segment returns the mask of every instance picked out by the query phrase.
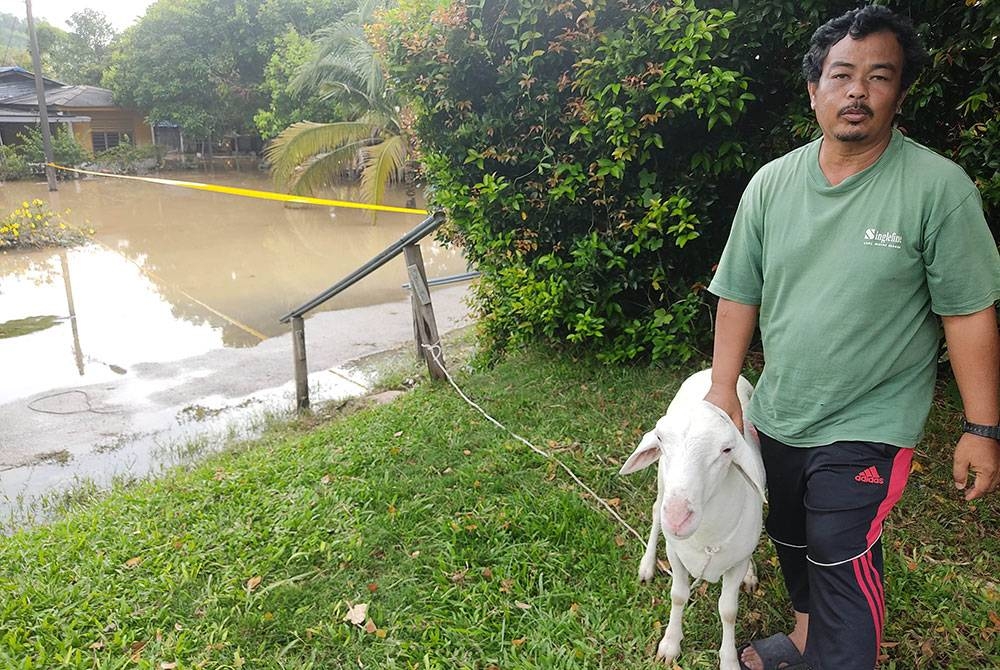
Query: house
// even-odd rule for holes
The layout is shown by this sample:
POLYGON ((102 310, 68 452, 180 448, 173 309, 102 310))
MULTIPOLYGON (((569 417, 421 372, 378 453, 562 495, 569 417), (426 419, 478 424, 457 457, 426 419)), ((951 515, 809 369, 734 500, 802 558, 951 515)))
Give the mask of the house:
MULTIPOLYGON (((138 146, 153 144, 152 129, 139 111, 115 106, 111 90, 90 86, 71 86, 43 77, 44 92, 50 127, 53 131, 60 125, 66 125, 81 146, 96 153, 112 148, 127 139, 138 146)), ((19 67, 0 67, 0 143, 6 144, 15 142, 18 133, 29 127, 37 127, 39 123, 38 103, 33 74, 19 67)))

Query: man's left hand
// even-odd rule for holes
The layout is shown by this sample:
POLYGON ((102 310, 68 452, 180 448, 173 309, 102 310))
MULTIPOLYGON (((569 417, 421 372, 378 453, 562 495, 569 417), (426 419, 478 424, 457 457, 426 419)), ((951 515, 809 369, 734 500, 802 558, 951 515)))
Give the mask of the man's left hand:
POLYGON ((967 501, 974 500, 994 491, 1000 486, 1000 441, 968 433, 964 433, 956 445, 953 464, 953 477, 957 489, 966 491, 964 496, 967 501), (973 474, 974 480, 969 487, 969 474, 973 474))

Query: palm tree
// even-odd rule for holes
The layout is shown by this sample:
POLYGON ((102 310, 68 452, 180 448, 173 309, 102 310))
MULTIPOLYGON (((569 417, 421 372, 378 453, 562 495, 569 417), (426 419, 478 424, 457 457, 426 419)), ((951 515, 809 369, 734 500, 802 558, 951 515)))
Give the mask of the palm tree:
POLYGON ((329 123, 302 122, 294 124, 280 133, 266 150, 266 156, 272 165, 272 174, 277 184, 295 194, 310 195, 320 186, 334 180, 361 163, 361 194, 366 201, 381 203, 386 184, 405 170, 411 142, 401 127, 399 101, 388 83, 378 55, 365 36, 364 27, 387 0, 362 0, 358 7, 340 21, 316 33, 317 55, 300 69, 292 85, 298 90, 314 90, 327 100, 337 100, 353 119, 348 121, 329 123))

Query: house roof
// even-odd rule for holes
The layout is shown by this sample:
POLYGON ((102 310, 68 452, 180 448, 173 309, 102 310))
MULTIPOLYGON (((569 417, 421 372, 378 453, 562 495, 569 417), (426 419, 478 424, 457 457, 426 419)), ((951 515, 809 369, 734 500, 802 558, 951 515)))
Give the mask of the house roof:
MULTIPOLYGON (((46 105, 50 107, 78 108, 105 108, 115 106, 111 90, 92 86, 69 86, 51 79, 43 78, 46 105)), ((22 68, 14 66, 0 67, 0 105, 24 107, 38 107, 33 74, 22 68)))
MULTIPOLYGON (((115 106, 113 100, 113 95, 110 90, 97 87, 80 85, 82 86, 64 86, 45 90, 46 106, 78 109, 85 108, 103 108, 115 106)), ((37 106, 37 97, 34 91, 4 100, 0 91, 0 101, 7 105, 28 106, 37 106)))
MULTIPOLYGON (((30 72, 18 66, 0 66, 0 80, 17 78, 34 80, 34 75, 30 72)), ((43 77, 43 81, 48 84, 59 86, 65 85, 63 83, 47 77, 43 77)))

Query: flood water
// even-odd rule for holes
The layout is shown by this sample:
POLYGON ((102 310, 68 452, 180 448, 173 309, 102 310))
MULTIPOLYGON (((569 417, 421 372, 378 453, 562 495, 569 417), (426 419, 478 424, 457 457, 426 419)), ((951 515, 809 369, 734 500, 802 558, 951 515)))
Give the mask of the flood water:
MULTIPOLYGON (((0 185, 0 212, 6 213, 37 197, 72 225, 93 230, 92 242, 79 248, 0 252, 0 324, 33 317, 57 317, 54 327, 0 341, 0 404, 53 388, 96 383, 124 374, 135 363, 177 360, 222 347, 247 348, 288 330, 279 318, 356 269, 424 219, 420 215, 379 213, 375 221, 367 211, 346 208, 299 206, 131 180, 98 177, 60 182, 58 191, 50 193, 44 183, 10 182, 0 185)), ((398 258, 317 310, 333 310, 398 300, 407 277, 403 261, 398 258)), ((246 167, 242 170, 169 171, 159 177, 270 191, 275 190, 266 173, 246 167)), ((429 279, 464 272, 467 267, 461 253, 426 239, 420 244, 429 279)), ((318 195, 332 199, 359 200, 355 189, 347 188, 318 195)), ((405 193, 390 191, 386 204, 405 206, 405 193)))

